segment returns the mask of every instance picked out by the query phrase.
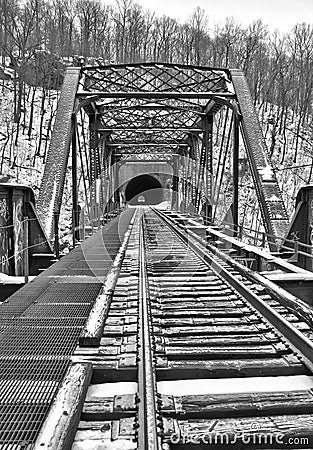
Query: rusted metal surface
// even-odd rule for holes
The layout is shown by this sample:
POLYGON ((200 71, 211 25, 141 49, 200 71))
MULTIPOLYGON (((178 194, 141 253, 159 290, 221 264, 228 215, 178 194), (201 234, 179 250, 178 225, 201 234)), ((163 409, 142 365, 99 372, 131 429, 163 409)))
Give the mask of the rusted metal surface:
POLYGON ((70 148, 72 117, 80 74, 81 69, 76 67, 69 67, 65 75, 55 121, 51 140, 39 193, 37 205, 37 210, 44 227, 46 233, 51 239, 53 231, 53 213, 59 213, 61 205, 64 184, 70 148))
MULTIPOLYGON (((288 216, 284 204, 277 180, 268 152, 266 145, 252 100, 249 87, 242 70, 230 70, 231 78, 235 91, 242 117, 242 128, 255 186, 266 232, 273 235, 282 236, 286 234, 288 226, 288 216)), ((275 244, 272 244, 273 250, 275 250, 275 244)))

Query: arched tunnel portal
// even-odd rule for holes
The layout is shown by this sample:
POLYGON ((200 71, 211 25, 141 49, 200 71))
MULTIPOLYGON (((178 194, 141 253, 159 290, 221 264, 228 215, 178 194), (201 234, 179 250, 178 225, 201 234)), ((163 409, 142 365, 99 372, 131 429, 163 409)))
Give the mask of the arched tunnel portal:
POLYGON ((161 183, 154 176, 145 174, 134 177, 130 180, 127 185, 125 189, 125 198, 127 202, 130 202, 130 204, 146 204, 155 205, 163 201, 163 191, 161 183))

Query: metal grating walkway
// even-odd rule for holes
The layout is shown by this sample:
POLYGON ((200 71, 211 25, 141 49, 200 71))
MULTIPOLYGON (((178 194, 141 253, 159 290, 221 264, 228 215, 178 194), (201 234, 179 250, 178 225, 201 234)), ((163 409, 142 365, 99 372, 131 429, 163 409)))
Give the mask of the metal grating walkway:
POLYGON ((105 279, 112 262, 120 246, 124 234, 127 229, 134 210, 127 210, 100 231, 88 239, 79 247, 37 277, 35 281, 23 287, 0 306, 0 444, 1 450, 25 449, 34 442, 45 416, 68 367, 81 330, 105 279))

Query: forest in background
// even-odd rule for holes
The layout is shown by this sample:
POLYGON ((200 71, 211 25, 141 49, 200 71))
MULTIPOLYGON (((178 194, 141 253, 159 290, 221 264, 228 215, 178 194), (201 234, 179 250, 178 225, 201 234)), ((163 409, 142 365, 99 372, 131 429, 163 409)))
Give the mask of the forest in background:
POLYGON ((232 18, 226 18, 224 22, 211 26, 208 12, 196 7, 185 24, 165 15, 160 17, 130 0, 116 0, 112 2, 97 0, 0 0, 0 76, 2 80, 0 108, 0 173, 5 181, 7 174, 16 181, 20 181, 20 175, 28 169, 37 173, 35 185, 40 182, 40 177, 50 138, 56 107, 56 102, 66 66, 70 65, 143 62, 152 61, 223 67, 241 68, 245 71, 281 185, 288 181, 293 192, 288 192, 286 198, 292 203, 297 190, 301 185, 313 182, 312 168, 313 154, 313 124, 312 117, 313 95, 313 24, 295 24, 288 34, 269 32, 268 27, 259 19, 244 28, 232 18))

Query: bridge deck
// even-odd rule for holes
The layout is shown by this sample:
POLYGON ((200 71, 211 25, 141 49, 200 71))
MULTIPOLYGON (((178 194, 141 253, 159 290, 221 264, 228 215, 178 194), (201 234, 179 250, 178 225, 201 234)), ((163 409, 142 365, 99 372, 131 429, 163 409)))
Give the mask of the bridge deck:
POLYGON ((260 274, 248 268, 223 251, 228 249, 214 246, 213 231, 207 235, 192 222, 189 230, 184 216, 145 207, 127 210, 1 305, 0 394, 0 450, 42 449, 79 450, 105 448, 109 450, 123 449, 176 449, 175 429, 181 437, 178 448, 189 450, 195 447, 190 442, 197 428, 205 436, 225 435, 229 439, 235 435, 241 449, 240 437, 245 435, 252 420, 258 426, 256 433, 283 435, 286 443, 289 437, 304 436, 306 440, 299 448, 313 447, 312 414, 313 358, 312 307, 274 286, 260 274), (211 386, 219 379, 226 383, 232 382, 231 390, 215 390, 211 386))
POLYGON ((23 287, 0 306, 0 316, 1 320, 0 333, 1 338, 0 363, 0 444, 11 443, 32 443, 69 365, 71 356, 77 344, 78 337, 112 263, 127 229, 134 210, 127 210, 69 254, 40 275, 31 283, 23 287))

